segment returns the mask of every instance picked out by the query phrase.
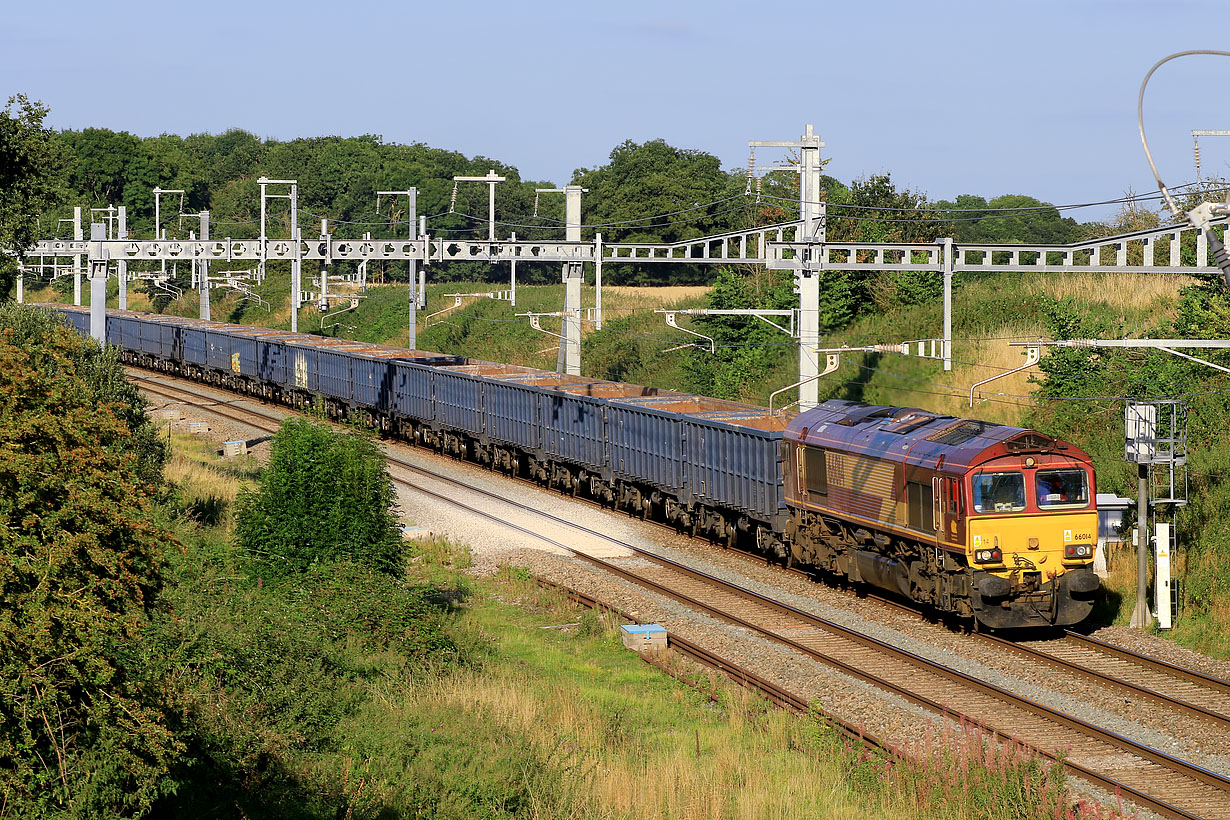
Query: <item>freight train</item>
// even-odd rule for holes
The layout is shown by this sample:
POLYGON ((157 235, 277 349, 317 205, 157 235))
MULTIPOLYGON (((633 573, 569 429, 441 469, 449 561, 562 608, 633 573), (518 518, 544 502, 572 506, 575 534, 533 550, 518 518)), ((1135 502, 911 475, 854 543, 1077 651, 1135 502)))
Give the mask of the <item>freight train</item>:
MULTIPOLYGON (((875 586, 992 629, 1073 625, 1088 616, 1100 581, 1090 568, 1097 539, 1094 471, 1089 457, 1074 446, 1032 430, 904 408, 832 400, 795 415, 668 390, 284 331, 125 311, 107 311, 107 338, 126 362, 296 407, 310 407, 446 453, 647 518, 653 518, 724 546, 746 546, 787 564, 816 568, 853 584, 875 586)), ((85 309, 48 304, 81 333, 88 334, 89 313, 85 309)))

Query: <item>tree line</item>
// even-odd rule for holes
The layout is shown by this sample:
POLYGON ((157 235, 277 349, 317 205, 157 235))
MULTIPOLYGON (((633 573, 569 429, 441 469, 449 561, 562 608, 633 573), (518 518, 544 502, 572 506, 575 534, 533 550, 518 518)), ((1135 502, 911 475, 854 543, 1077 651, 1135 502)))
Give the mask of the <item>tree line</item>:
MULTIPOLYGON (((385 203, 377 213, 377 191, 417 188, 418 214, 428 216, 431 235, 442 238, 485 237, 488 187, 478 182, 454 186, 453 177, 482 175, 491 169, 508 180, 496 185, 497 237, 538 240, 563 236, 564 197, 534 193, 554 182, 527 179, 509 162, 416 143, 400 145, 373 134, 353 137, 326 136, 288 140, 264 139, 238 128, 219 134, 141 136, 102 128, 58 131, 45 127, 46 106, 19 95, 10 100, 0 119, 0 244, 15 252, 41 237, 66 236, 73 209, 127 205, 129 231, 136 236, 152 236, 155 218, 154 188, 184 192, 161 197, 161 223, 168 236, 186 238, 199 224, 194 215, 209 210, 215 237, 252 238, 259 236, 259 177, 298 180, 300 233, 307 238, 318 234, 321 219, 328 219, 332 235, 348 238, 403 235, 408 228, 405 199, 385 203)), ((703 151, 674 147, 660 140, 616 144, 603 164, 574 170, 569 183, 584 186, 583 215, 587 238, 600 231, 606 241, 672 242, 792 219, 797 213, 798 177, 788 172, 770 172, 752 194, 744 171, 723 170, 719 158, 703 151)), ((1068 242, 1108 232, 1105 225, 1079 223, 1034 197, 961 195, 954 201, 930 201, 925 193, 904 188, 887 173, 844 182, 825 176, 824 189, 830 208, 829 237, 836 240, 929 242, 946 235, 961 241, 1041 243, 1068 242)), ((704 269, 679 264, 646 270, 629 265, 612 265, 609 282, 675 284, 705 281, 704 269)), ((436 278, 482 278, 487 266, 452 262, 436 270, 436 278)), ((269 216, 271 236, 289 236, 289 209, 284 200, 273 200, 269 216)), ((556 273, 553 266, 526 264, 526 281, 551 281, 556 273)))

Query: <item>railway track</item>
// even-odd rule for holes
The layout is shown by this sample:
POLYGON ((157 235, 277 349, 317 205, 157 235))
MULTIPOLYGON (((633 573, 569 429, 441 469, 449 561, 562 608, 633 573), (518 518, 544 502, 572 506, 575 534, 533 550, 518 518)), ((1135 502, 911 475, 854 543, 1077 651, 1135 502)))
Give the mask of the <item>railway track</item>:
MULTIPOLYGON (((434 490, 400 478, 399 483, 568 551, 643 588, 650 589, 724 621, 742 626, 758 635, 936 713, 959 717, 992 733, 1010 737, 1046 757, 1060 760, 1075 774, 1168 817, 1230 820, 1230 779, 1026 699, 968 675, 772 599, 507 498, 390 455, 393 464, 449 486, 453 491, 434 490), (570 545, 530 528, 511 523, 498 507, 509 507, 633 551, 641 560, 631 567, 576 551, 570 545), (456 489, 482 497, 481 506, 460 501, 456 489)), ((182 395, 201 408, 268 432, 277 430, 279 417, 177 386, 136 375, 143 389, 180 402, 182 395)))
MULTIPOLYGON (((987 633, 969 633, 968 638, 993 645, 1039 664, 1076 675, 1103 685, 1110 685, 1128 694, 1197 718, 1221 729, 1230 731, 1230 682, 1217 678, 1099 640, 1072 630, 1065 630, 1058 637, 1046 640, 1012 641, 987 633)), ((916 608, 888 598, 872 595, 879 603, 914 617, 922 617, 916 608)))
POLYGON ((1075 632, 1067 631, 1061 638, 1045 641, 1013 643, 991 635, 980 636, 985 640, 994 642, 1039 663, 1045 663, 1102 683, 1110 683, 1127 692, 1188 714, 1224 729, 1230 730, 1230 683, 1210 676, 1115 646, 1075 632))

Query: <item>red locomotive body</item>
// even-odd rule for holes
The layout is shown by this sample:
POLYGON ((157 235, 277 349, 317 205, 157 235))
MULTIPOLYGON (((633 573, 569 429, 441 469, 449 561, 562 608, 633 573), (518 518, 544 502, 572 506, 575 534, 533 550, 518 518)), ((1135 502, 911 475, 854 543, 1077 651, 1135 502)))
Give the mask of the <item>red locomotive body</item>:
POLYGON ((787 529, 791 561, 815 566, 904 595, 938 609, 972 617, 993 628, 1074 624, 1088 615, 1099 581, 1089 568, 1097 538, 1093 469, 1088 455, 1068 444, 1032 430, 935 414, 913 408, 886 407, 831 400, 796 417, 787 428, 783 444, 785 502, 790 511, 787 529))

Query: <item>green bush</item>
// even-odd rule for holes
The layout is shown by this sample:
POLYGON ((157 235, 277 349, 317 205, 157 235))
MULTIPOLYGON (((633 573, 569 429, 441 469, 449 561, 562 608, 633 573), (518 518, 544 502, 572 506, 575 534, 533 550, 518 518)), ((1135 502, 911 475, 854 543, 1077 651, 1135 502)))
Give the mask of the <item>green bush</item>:
POLYGON ((163 552, 174 540, 160 527, 146 470, 160 463, 161 450, 143 451, 129 419, 141 430, 140 398, 122 389, 123 375, 112 356, 31 308, 7 307, 0 311, 0 818, 135 816, 174 787, 168 772, 180 745, 171 733, 142 650, 142 639, 162 581, 163 552))
MULTIPOLYGON (((156 487, 162 484, 167 451, 156 425, 147 415, 145 400, 135 385, 128 380, 119 361, 118 348, 112 347, 101 349, 92 341, 80 338, 73 332, 74 341, 66 346, 55 343, 60 351, 69 358, 76 375, 83 380, 92 392, 94 401, 107 404, 109 409, 127 428, 128 434, 109 442, 112 448, 131 454, 136 458, 140 479, 147 485, 156 487)), ((0 306, 0 328, 6 332, 8 344, 29 350, 52 345, 53 338, 67 331, 61 316, 32 306, 7 303, 0 306)))
POLYGON ((272 577, 301 573, 314 564, 349 559, 399 578, 403 570, 405 547, 393 509, 395 501, 394 491, 381 454, 374 441, 356 431, 340 433, 327 426, 293 418, 286 421, 273 439, 270 465, 261 476, 259 489, 242 491, 237 501, 236 528, 237 542, 266 567, 266 574, 272 577))

